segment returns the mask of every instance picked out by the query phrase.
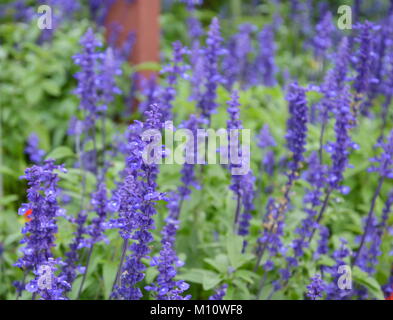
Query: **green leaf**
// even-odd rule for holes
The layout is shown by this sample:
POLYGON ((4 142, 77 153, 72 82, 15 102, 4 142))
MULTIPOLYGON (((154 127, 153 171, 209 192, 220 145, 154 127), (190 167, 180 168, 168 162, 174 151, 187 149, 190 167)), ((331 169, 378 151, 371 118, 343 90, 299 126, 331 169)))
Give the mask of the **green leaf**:
POLYGON ((116 262, 110 261, 106 261, 103 265, 103 272, 104 290, 105 298, 107 298, 108 299, 111 293, 113 284, 116 274, 118 263, 116 262))
POLYGON ((336 264, 335 260, 330 257, 326 255, 322 255, 318 260, 318 264, 320 265, 333 266, 336 264))
POLYGON ((214 268, 221 273, 225 274, 227 272, 229 264, 228 265, 228 260, 227 256, 223 254, 218 254, 214 259, 208 258, 206 258, 203 260, 214 268))
POLYGON ((46 156, 46 159, 55 159, 55 160, 69 157, 73 157, 75 156, 73 152, 70 148, 63 146, 61 146, 56 148, 52 151, 46 156))
POLYGON ((236 269, 237 269, 247 262, 253 259, 254 256, 250 254, 242 254, 243 239, 239 236, 235 235, 229 235, 227 238, 226 246, 229 260, 232 267, 236 269))
POLYGON ((352 271, 353 280, 358 283, 366 287, 369 291, 376 299, 380 300, 384 300, 384 295, 379 284, 374 278, 370 277, 367 273, 363 271, 359 268, 355 266, 352 271))
POLYGON ((49 81, 45 81, 41 84, 43 85, 43 89, 49 94, 53 96, 59 96, 61 91, 60 92, 60 88, 57 83, 47 80, 49 81))
POLYGON ((146 283, 152 283, 156 277, 159 273, 157 269, 158 268, 153 267, 149 267, 148 269, 147 267, 145 278, 146 283))
POLYGON ((4 206, 8 204, 16 201, 17 199, 18 201, 18 196, 16 195, 5 195, 7 196, 3 196, 3 198, 0 198, 0 205, 3 205, 4 206))
POLYGON ((251 284, 253 284, 258 277, 258 275, 251 271, 245 270, 238 270, 237 272, 236 270, 235 276, 240 278, 251 284))
POLYGON ((26 99, 30 105, 34 105, 38 103, 41 100, 42 96, 42 88, 38 86, 32 86, 26 90, 26 99))
POLYGON ((204 290, 209 290, 215 287, 222 280, 219 274, 216 273, 208 270, 200 269, 195 269, 197 268, 193 269, 190 269, 188 272, 182 273, 181 278, 186 281, 196 283, 202 284, 204 290))
POLYGON ((222 280, 219 274, 209 271, 205 270, 203 273, 203 279, 202 283, 204 291, 205 290, 209 290, 215 288, 221 281, 222 280))
POLYGON ((182 274, 182 279, 189 282, 197 283, 202 284, 203 282, 203 272, 206 270, 200 269, 190 269, 190 270, 183 273, 182 274))

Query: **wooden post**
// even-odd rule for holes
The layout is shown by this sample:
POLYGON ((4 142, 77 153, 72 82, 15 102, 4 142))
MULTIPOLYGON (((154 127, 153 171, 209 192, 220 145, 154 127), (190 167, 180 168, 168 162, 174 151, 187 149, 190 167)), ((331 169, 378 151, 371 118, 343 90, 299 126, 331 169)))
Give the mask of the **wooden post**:
MULTIPOLYGON (((119 35, 117 45, 120 46, 126 41, 130 33, 134 32, 136 36, 136 42, 134 46, 132 54, 129 58, 130 63, 135 64, 139 64, 145 62, 159 62, 159 46, 160 30, 159 26, 160 0, 115 0, 109 11, 105 22, 107 29, 107 38, 111 34, 110 29, 116 24, 120 25, 119 35)), ((141 75, 145 77, 151 76, 153 72, 146 70, 142 70, 141 75)))

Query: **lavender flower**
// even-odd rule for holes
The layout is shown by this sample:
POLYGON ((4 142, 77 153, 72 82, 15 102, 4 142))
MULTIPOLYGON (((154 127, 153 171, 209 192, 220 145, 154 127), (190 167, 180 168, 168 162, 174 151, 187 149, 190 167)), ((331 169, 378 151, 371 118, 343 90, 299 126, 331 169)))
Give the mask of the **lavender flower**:
MULTIPOLYGON (((368 171, 374 172, 378 172, 379 176, 378 185, 374 193, 373 197, 371 201, 371 205, 365 223, 365 230, 361 238, 359 247, 357 252, 354 258, 353 265, 364 265, 364 254, 365 246, 367 241, 372 235, 375 231, 375 221, 374 210, 377 198, 381 191, 385 179, 393 179, 393 130, 392 130, 389 137, 386 142, 381 142, 376 145, 383 149, 381 156, 370 159, 371 162, 374 162, 380 164, 371 167, 368 171)), ((372 248, 371 256, 378 255, 378 249, 372 248)), ((371 241, 374 243, 376 241, 371 241)))
POLYGON ((314 256, 315 260, 319 255, 323 255, 328 253, 329 235, 330 235, 329 230, 328 228, 322 225, 319 225, 319 232, 320 238, 318 242, 318 246, 316 252, 314 256))
POLYGON ((38 136, 34 133, 33 133, 28 137, 27 144, 25 150, 25 152, 28 156, 31 162, 35 164, 40 164, 45 154, 44 150, 39 149, 39 140, 38 136))
POLYGON ((258 137, 258 141, 257 145, 262 149, 264 149, 270 147, 275 147, 276 145, 275 139, 274 138, 271 134, 269 125, 265 124, 262 129, 261 129, 258 137))
MULTIPOLYGON (((265 214, 263 218, 263 230, 258 240, 258 246, 256 251, 257 255, 257 262, 255 266, 254 271, 256 271, 259 266, 267 249, 269 251, 270 257, 274 256, 280 252, 285 255, 286 249, 282 242, 281 238, 283 234, 284 228, 284 221, 283 217, 280 213, 279 206, 273 198, 269 198, 267 202, 265 210, 265 214)), ((264 268, 267 272, 274 268, 274 262, 268 259, 264 264, 264 268)))
POLYGON ((303 160, 303 154, 305 151, 307 132, 307 124, 308 108, 305 94, 306 90, 300 87, 294 82, 290 87, 287 99, 289 102, 289 109, 290 117, 287 123, 287 132, 286 136, 287 142, 287 146, 292 153, 292 160, 289 164, 289 168, 291 169, 290 180, 295 179, 295 173, 299 168, 300 164, 303 160))
POLYGON ((121 70, 119 66, 119 61, 115 57, 113 50, 109 47, 105 52, 102 58, 102 64, 99 76, 97 76, 96 83, 101 92, 101 106, 97 106, 98 110, 105 113, 107 109, 109 104, 114 100, 114 95, 121 94, 121 90, 117 87, 115 80, 117 75, 121 75, 121 70))
POLYGON ((129 300, 139 300, 142 296, 141 290, 136 286, 144 277, 145 266, 142 262, 142 259, 148 256, 150 252, 149 243, 154 239, 150 233, 154 226, 154 221, 152 217, 156 214, 155 201, 163 199, 163 195, 157 192, 156 177, 157 179, 158 169, 156 164, 148 164, 143 161, 142 152, 148 142, 142 140, 141 134, 144 129, 162 129, 161 118, 162 116, 157 105, 152 105, 149 110, 145 112, 146 119, 145 123, 136 122, 131 126, 129 135, 130 153, 126 161, 127 165, 126 171, 128 174, 123 188, 129 188, 134 197, 125 200, 132 203, 128 205, 120 204, 120 208, 126 209, 121 214, 118 222, 121 232, 122 238, 136 240, 130 245, 131 254, 127 256, 121 272, 120 280, 120 284, 115 286, 113 297, 129 300))
POLYGON ((224 284, 215 290, 215 294, 209 297, 209 300, 223 300, 223 299, 226 294, 226 293, 228 286, 227 284, 224 284))
MULTIPOLYGON (((155 76, 151 76, 151 77, 147 79, 143 77, 141 80, 141 93, 144 98, 144 100, 139 104, 139 108, 141 112, 146 112, 149 107, 152 104, 158 99, 158 92, 160 91, 158 86, 156 77, 155 76)), ((139 77, 138 74, 134 74, 136 75, 134 81, 139 81, 139 77)))
POLYGON ((342 270, 339 268, 343 266, 348 266, 348 262, 346 260, 350 255, 351 253, 347 245, 347 241, 342 238, 340 240, 341 244, 339 249, 335 250, 332 257, 337 263, 332 267, 324 267, 324 272, 331 274, 331 282, 326 285, 326 296, 328 300, 340 300, 346 297, 353 291, 349 289, 344 290, 338 287, 338 282, 342 274, 342 270))
POLYGON ((347 38, 343 38, 338 49, 338 51, 335 57, 335 64, 333 68, 328 71, 325 79, 321 89, 324 95, 322 103, 322 108, 323 106, 321 118, 325 123, 327 120, 329 110, 333 109, 337 99, 337 97, 344 83, 347 79, 347 75, 349 64, 349 53, 348 40, 347 38))
MULTIPOLYGON (((365 229, 367 229, 367 234, 365 237, 364 244, 357 260, 357 265, 364 271, 370 274, 374 274, 376 270, 375 271, 375 266, 378 265, 378 258, 382 253, 380 247, 382 241, 381 237, 384 230, 383 226, 380 225, 376 217, 372 216, 370 220, 365 218, 363 222, 365 229)), ((358 236, 358 241, 360 238, 358 236)))
POLYGON ((145 287, 146 290, 154 292, 158 300, 188 300, 192 297, 189 295, 183 297, 182 293, 189 288, 189 285, 185 282, 181 280, 175 281, 174 278, 177 273, 176 268, 184 265, 183 261, 180 261, 176 254, 175 247, 176 234, 178 227, 178 221, 174 219, 171 213, 166 219, 166 224, 162 232, 162 238, 161 242, 162 246, 159 256, 152 259, 151 266, 157 266, 159 273, 155 283, 149 286, 145 287))
POLYGON ((105 226, 105 222, 107 215, 107 191, 106 187, 104 183, 100 183, 97 188, 97 190, 93 195, 92 193, 91 202, 93 208, 97 215, 92 221, 90 227, 89 225, 88 233, 91 237, 91 246, 98 242, 102 240, 107 240, 104 234, 105 226))
POLYGON ((310 0, 307 1, 291 0, 290 17, 291 21, 297 26, 299 27, 301 34, 307 38, 311 35, 312 30, 311 21, 311 8, 313 8, 313 4, 310 4, 310 0))
POLYGON ((268 176, 272 177, 274 173, 275 161, 275 155, 274 151, 270 150, 268 150, 264 156, 262 162, 262 166, 264 171, 265 171, 268 176))
POLYGON ((78 86, 74 93, 80 97, 80 104, 79 108, 84 112, 85 117, 83 123, 83 130, 87 131, 94 127, 99 109, 98 110, 97 76, 96 74, 97 62, 100 56, 96 51, 96 48, 100 47, 101 43, 96 39, 92 29, 89 29, 83 37, 80 44, 83 46, 83 52, 78 54, 73 57, 75 63, 82 68, 75 76, 78 81, 78 86))
POLYGON ((64 295, 64 290, 70 291, 71 287, 69 283, 60 276, 56 276, 55 272, 59 269, 55 266, 61 264, 61 259, 54 259, 50 256, 46 261, 41 263, 34 272, 36 276, 35 279, 26 284, 26 290, 33 293, 35 295, 40 295, 42 300, 64 300, 68 299, 64 295), (40 284, 41 280, 41 277, 45 277, 45 281, 43 285, 40 284))
POLYGON ((185 65, 183 56, 190 54, 187 48, 182 46, 181 41, 177 41, 173 43, 173 58, 171 64, 163 68, 161 73, 166 74, 168 86, 163 89, 163 93, 161 99, 162 111, 163 117, 163 121, 171 119, 172 115, 172 103, 176 95, 176 87, 178 77, 187 78, 186 72, 189 68, 189 66, 185 65))
POLYGON ((222 46, 222 38, 220 32, 220 27, 218 18, 213 18, 212 22, 210 26, 206 42, 207 47, 204 51, 205 59, 205 65, 204 72, 206 81, 205 86, 205 90, 198 105, 202 112, 202 114, 205 118, 210 119, 211 114, 214 113, 217 107, 216 98, 216 91, 219 83, 223 81, 223 79, 219 72, 218 65, 220 56, 226 53, 222 46))
POLYGON ((327 74, 321 87, 321 90, 324 96, 320 104, 321 110, 321 114, 320 114, 322 125, 320 137, 320 145, 319 156, 322 162, 322 157, 324 138, 325 131, 327 123, 329 118, 329 113, 337 108, 335 107, 341 104, 340 98, 340 94, 345 81, 347 80, 347 75, 349 63, 349 52, 348 41, 345 37, 341 42, 336 56, 335 57, 335 66, 327 72, 327 74))
MULTIPOLYGON (((266 123, 261 130, 258 136, 258 139, 257 146, 263 150, 272 147, 276 146, 276 143, 270 132, 269 126, 266 123)), ((271 176, 273 175, 275 163, 275 156, 273 150, 269 150, 265 152, 265 153, 262 160, 261 166, 268 175, 271 176)))
POLYGON ((391 275, 387 283, 387 284, 384 285, 383 288, 385 295, 385 299, 388 300, 393 300, 393 275, 391 275))
MULTIPOLYGON (((188 151, 192 150, 192 154, 186 155, 191 159, 188 159, 181 170, 181 179, 182 185, 178 188, 178 192, 180 197, 180 201, 179 206, 180 206, 183 200, 188 198, 191 193, 191 186, 199 190, 200 186, 195 175, 195 163, 197 163, 197 157, 196 159, 198 144, 196 139, 190 139, 189 144, 187 147, 188 151)), ((190 131, 195 138, 197 134, 197 130, 203 125, 204 121, 193 114, 192 114, 187 121, 184 121, 179 127, 190 131)), ((181 208, 179 207, 179 212, 181 208)))
POLYGON ((253 49, 252 44, 251 34, 257 29, 254 25, 245 23, 239 26, 239 32, 233 36, 229 43, 227 51, 232 53, 225 56, 223 63, 223 70, 225 71, 226 85, 227 89, 231 89, 236 81, 239 81, 244 86, 249 79, 247 79, 249 69, 252 68, 249 61, 249 56, 253 49))
MULTIPOLYGON (((235 215, 235 227, 239 222, 238 234, 243 236, 247 235, 250 222, 252 217, 251 213, 254 209, 253 202, 255 190, 254 190, 255 178, 250 170, 249 172, 243 175, 232 175, 232 182, 230 189, 235 193, 237 202, 237 207, 235 215), (242 204, 243 210, 240 221, 239 223, 240 206, 240 202, 242 204)), ((231 94, 231 99, 228 103, 228 108, 227 110, 230 118, 227 122, 227 128, 230 130, 237 130, 242 129, 242 124, 239 118, 240 114, 239 109, 239 97, 236 91, 231 94)), ((238 165, 230 164, 228 168, 231 170, 238 165)), ((233 146, 231 141, 229 149, 233 146)), ((229 150, 230 155, 233 151, 229 150)))
POLYGON ((284 228, 285 224, 283 216, 280 209, 280 205, 273 199, 269 199, 266 212, 263 220, 264 224, 264 231, 262 237, 258 240, 262 243, 265 244, 268 250, 271 257, 273 257, 280 253, 285 254, 287 249, 285 247, 282 241, 282 237, 284 233, 284 228))
POLYGON ((359 49, 357 55, 354 60, 356 68, 357 74, 353 85, 355 90, 357 94, 356 98, 361 100, 361 96, 365 94, 368 89, 371 80, 370 77, 371 74, 370 71, 373 53, 372 48, 372 33, 374 26, 368 20, 363 23, 356 26, 360 33, 358 38, 356 39, 359 43, 359 49))
POLYGON ((255 67, 258 71, 262 79, 263 85, 268 86, 272 86, 276 85, 275 72, 276 74, 277 69, 274 58, 275 58, 275 50, 276 50, 274 42, 274 25, 266 25, 258 35, 259 52, 255 60, 256 65, 255 67))
POLYGON ((324 293, 326 284, 324 282, 319 274, 317 274, 312 277, 311 278, 311 283, 307 286, 307 290, 308 290, 306 295, 312 300, 318 300, 318 298, 322 298, 324 293))
POLYGON ((305 174, 305 180, 310 184, 311 188, 307 189, 303 201, 305 205, 304 209, 307 214, 306 218, 301 221, 301 226, 295 230, 299 237, 294 240, 292 246, 294 250, 295 257, 300 257, 304 254, 303 250, 309 246, 309 239, 319 227, 319 223, 315 220, 318 213, 317 209, 322 203, 321 199, 326 182, 326 167, 320 164, 317 153, 313 152, 308 160, 309 164, 309 167, 305 174))
POLYGON ((27 197, 30 203, 23 203, 17 214, 24 215, 29 214, 29 218, 22 230, 24 237, 20 242, 25 245, 21 250, 23 255, 14 265, 26 271, 33 270, 37 270, 40 265, 47 263, 49 258, 53 257, 51 249, 55 246, 55 235, 58 231, 57 227, 56 218, 58 212, 60 208, 57 202, 58 190, 58 174, 53 171, 58 170, 66 173, 64 166, 59 166, 54 164, 54 160, 46 160, 42 166, 35 165, 25 170, 25 175, 21 177, 27 181, 29 187, 27 191, 27 197))
POLYGON ((371 162, 377 164, 370 167, 369 172, 379 172, 380 177, 392 179, 393 177, 393 130, 392 130, 386 142, 379 142, 376 146, 381 148, 383 151, 381 155, 370 159, 371 162))
POLYGON ((204 31, 200 22, 196 16, 195 18, 195 14, 194 11, 192 11, 191 16, 187 19, 187 23, 190 37, 191 38, 191 42, 193 45, 196 41, 197 43, 199 39, 204 33, 204 31))
POLYGON ((335 26, 333 25, 331 12, 328 11, 318 23, 316 26, 316 30, 314 38, 312 40, 312 44, 314 48, 314 53, 317 58, 325 58, 327 54, 327 50, 332 46, 332 39, 331 35, 335 29, 335 26))
POLYGON ((336 117, 335 129, 336 139, 335 143, 331 143, 328 149, 331 153, 332 161, 332 165, 330 170, 329 181, 331 188, 335 189, 339 189, 344 193, 348 193, 348 188, 339 186, 343 179, 343 174, 348 165, 349 150, 359 148, 355 143, 352 142, 349 131, 353 127, 354 119, 350 107, 350 99, 348 89, 348 87, 344 87, 337 102, 336 108, 333 111, 336 117))
MULTIPOLYGON (((232 89, 238 78, 239 69, 237 65, 237 57, 233 54, 228 54, 223 58, 222 65, 223 73, 225 77, 225 85, 228 91, 232 90, 232 89)), ((226 45, 226 48, 228 52, 235 52, 236 48, 236 41, 235 37, 231 37, 228 41, 226 45)))
POLYGON ((77 276, 77 271, 84 274, 84 268, 77 264, 80 258, 79 250, 85 247, 88 247, 88 243, 85 237, 87 233, 86 229, 85 224, 87 217, 86 213, 82 210, 78 215, 76 219, 72 219, 72 222, 77 226, 72 243, 69 246, 69 251, 65 253, 66 258, 62 266, 61 275, 70 285, 72 285, 77 276))
MULTIPOLYGON (((372 80, 370 81, 370 85, 368 97, 367 108, 371 107, 373 100, 377 94, 383 92, 383 80, 385 63, 387 50, 386 50, 390 40, 387 40, 389 36, 389 31, 391 34, 391 30, 387 27, 382 29, 381 32, 377 33, 373 40, 372 45, 373 54, 370 68, 371 76, 372 80)), ((389 20, 388 23, 389 26, 389 20)))
POLYGON ((199 41, 194 41, 191 48, 191 53, 190 58, 192 70, 190 82, 192 87, 192 91, 190 99, 198 102, 202 99, 203 93, 203 89, 205 78, 205 57, 199 41))

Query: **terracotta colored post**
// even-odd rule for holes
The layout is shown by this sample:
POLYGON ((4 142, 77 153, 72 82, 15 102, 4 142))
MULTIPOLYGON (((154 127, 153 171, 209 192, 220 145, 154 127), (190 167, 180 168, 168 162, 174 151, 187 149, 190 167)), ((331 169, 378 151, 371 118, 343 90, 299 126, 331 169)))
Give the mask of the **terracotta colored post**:
MULTIPOLYGON (((125 42, 132 31, 136 36, 136 41, 132 54, 129 58, 130 63, 134 64, 139 64, 145 62, 159 62, 159 46, 160 30, 159 26, 160 0, 115 0, 109 11, 105 23, 108 31, 107 38, 111 34, 110 30, 117 24, 121 27, 119 34, 117 46, 125 42)), ((153 72, 145 70, 140 73, 144 76, 150 76, 153 72)))

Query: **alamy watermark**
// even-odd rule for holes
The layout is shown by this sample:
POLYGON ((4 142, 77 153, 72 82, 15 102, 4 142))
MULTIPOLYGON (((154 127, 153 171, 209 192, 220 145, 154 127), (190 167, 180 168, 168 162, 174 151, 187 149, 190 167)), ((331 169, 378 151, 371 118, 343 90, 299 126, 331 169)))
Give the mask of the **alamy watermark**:
POLYGON ((39 29, 44 30, 52 29, 52 8, 48 5, 40 5, 37 10, 37 13, 40 15, 37 22, 37 25, 39 29))
POLYGON ((51 290, 52 288, 52 284, 53 274, 52 267, 49 265, 40 265, 38 269, 38 275, 37 285, 40 290, 51 290))
POLYGON ((231 175, 244 175, 248 173, 250 169, 250 151, 251 129, 220 129, 216 130, 212 129, 198 129, 194 132, 186 128, 174 129, 173 121, 166 121, 164 127, 165 151, 163 154, 163 137, 160 130, 150 129, 143 132, 141 136, 142 140, 148 142, 143 151, 142 156, 145 163, 150 164, 215 164, 230 165, 231 175))
POLYGON ((340 265, 337 271, 340 275, 338 279, 337 285, 339 289, 344 290, 351 290, 352 288, 352 274, 351 267, 347 265, 340 265))
POLYGON ((352 29, 352 8, 348 5, 340 5, 338 8, 337 13, 340 15, 337 21, 337 27, 341 30, 348 30, 352 29))

